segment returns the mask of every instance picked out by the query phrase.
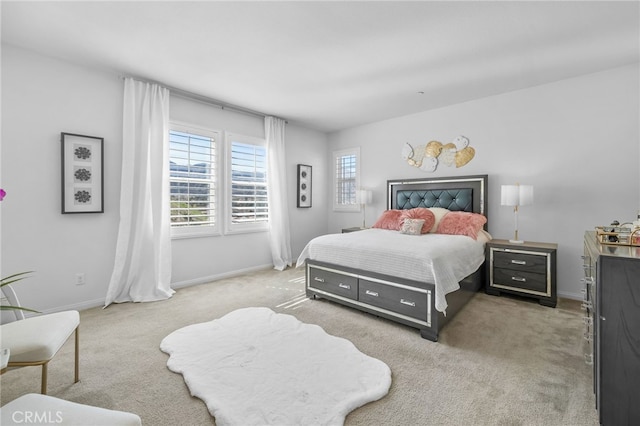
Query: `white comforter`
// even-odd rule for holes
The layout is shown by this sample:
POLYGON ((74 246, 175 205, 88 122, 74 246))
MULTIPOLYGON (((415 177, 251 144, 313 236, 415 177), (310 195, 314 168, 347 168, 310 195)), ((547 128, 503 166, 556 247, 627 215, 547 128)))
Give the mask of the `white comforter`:
POLYGON ((412 280, 435 284, 435 306, 437 310, 444 313, 447 307, 446 294, 459 289, 459 281, 477 270, 484 261, 484 242, 474 240, 466 236, 437 234, 409 235, 394 231, 379 229, 368 229, 350 233, 325 235, 313 239, 304 248, 297 261, 297 267, 302 266, 307 258, 311 259, 412 280))

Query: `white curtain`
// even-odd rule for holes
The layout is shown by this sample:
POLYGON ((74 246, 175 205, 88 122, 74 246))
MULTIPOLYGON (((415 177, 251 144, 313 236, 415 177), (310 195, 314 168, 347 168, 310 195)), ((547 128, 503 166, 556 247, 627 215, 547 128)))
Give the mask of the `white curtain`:
POLYGON ((169 196, 169 90, 155 84, 145 83, 126 78, 124 83, 123 142, 120 211, 120 221, 114 267, 106 297, 105 307, 112 303, 155 301, 169 298, 175 292, 170 288, 171 270, 171 254, 169 196))
POLYGON ((287 188, 285 153, 285 120, 273 117, 265 117, 265 132, 267 144, 268 170, 268 192, 269 214, 270 242, 274 269, 283 270, 288 266, 292 266, 292 259, 290 241, 287 188))

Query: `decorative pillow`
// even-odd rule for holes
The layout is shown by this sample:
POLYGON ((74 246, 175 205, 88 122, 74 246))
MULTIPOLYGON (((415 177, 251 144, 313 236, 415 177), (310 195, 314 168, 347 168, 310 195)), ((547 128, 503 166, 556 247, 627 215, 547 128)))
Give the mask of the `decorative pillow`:
POLYGON ((403 222, 401 227, 400 232, 404 234, 417 235, 421 235, 422 231, 425 221, 424 219, 416 219, 406 218, 403 222))
POLYGON ((401 221, 400 217, 403 211, 399 210, 385 210, 382 214, 372 228, 376 228, 394 230, 398 231, 401 227, 401 221))
POLYGON ((478 232, 477 237, 477 241, 484 243, 488 242, 488 241, 492 240, 492 235, 483 229, 482 229, 478 232))
POLYGON ((477 235, 487 221, 486 217, 480 214, 465 212, 457 212, 449 211, 441 220, 437 229, 437 233, 442 234, 465 235, 477 240, 477 235))
POLYGON ((435 218, 435 222, 430 231, 432 233, 436 233, 439 224, 441 220, 446 214, 450 212, 448 209, 440 207, 430 207, 429 210, 434 214, 435 218))
POLYGON ((435 217, 433 213, 427 208, 414 208, 407 210, 403 210, 400 219, 401 219, 401 223, 407 219, 420 219, 424 220, 423 227, 421 233, 425 234, 429 232, 433 226, 435 222, 435 217))

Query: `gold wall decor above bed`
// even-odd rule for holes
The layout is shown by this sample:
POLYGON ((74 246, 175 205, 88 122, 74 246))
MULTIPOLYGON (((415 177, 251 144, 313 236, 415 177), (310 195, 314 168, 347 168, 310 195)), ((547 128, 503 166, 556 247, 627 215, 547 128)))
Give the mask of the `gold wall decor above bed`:
POLYGON ((463 166, 470 162, 475 155, 475 149, 469 145, 469 139, 464 136, 458 136, 452 142, 444 144, 438 141, 431 141, 425 145, 421 145, 414 147, 406 142, 402 150, 402 158, 410 165, 426 172, 434 172, 439 164, 443 164, 450 167, 454 165, 458 168, 463 166))

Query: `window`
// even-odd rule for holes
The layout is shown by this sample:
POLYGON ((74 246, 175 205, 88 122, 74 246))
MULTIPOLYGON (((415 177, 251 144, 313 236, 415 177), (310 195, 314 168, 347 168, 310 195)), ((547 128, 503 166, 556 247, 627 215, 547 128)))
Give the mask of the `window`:
POLYGON ((209 235, 218 233, 217 218, 217 172, 216 159, 218 146, 220 139, 220 132, 183 125, 172 124, 169 134, 171 225, 173 236, 191 236, 200 234, 209 235))
POLYGON ((267 195, 267 159, 266 142, 261 139, 228 133, 226 137, 227 161, 228 190, 227 203, 227 232, 246 232, 258 230, 266 230, 269 213, 267 195))
POLYGON ((359 148, 356 148, 334 152, 333 157, 334 171, 333 175, 334 179, 334 197, 333 208, 337 211, 357 211, 361 208, 357 201, 357 190, 359 186, 359 148))

